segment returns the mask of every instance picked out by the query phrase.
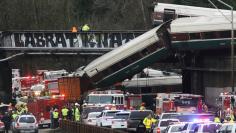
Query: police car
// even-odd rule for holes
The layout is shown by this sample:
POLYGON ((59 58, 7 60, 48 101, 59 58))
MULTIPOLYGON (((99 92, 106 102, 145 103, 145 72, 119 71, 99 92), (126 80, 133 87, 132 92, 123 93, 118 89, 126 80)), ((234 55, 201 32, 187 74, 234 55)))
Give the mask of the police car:
POLYGON ((116 113, 113 119, 112 118, 112 123, 111 128, 116 129, 126 129, 127 127, 127 120, 130 114, 130 112, 128 111, 124 111, 116 113))
POLYGON ((97 117, 96 121, 96 125, 102 127, 107 126, 105 127, 110 127, 112 123, 112 119, 113 119, 116 113, 121 112, 121 110, 103 110, 101 114, 97 117))

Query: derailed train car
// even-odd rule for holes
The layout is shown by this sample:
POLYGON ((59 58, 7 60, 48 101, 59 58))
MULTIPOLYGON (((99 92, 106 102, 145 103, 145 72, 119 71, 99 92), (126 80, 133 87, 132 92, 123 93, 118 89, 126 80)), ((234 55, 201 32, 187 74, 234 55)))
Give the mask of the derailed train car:
POLYGON ((92 82, 94 86, 99 87, 103 87, 112 85, 123 80, 131 77, 135 74, 143 70, 147 66, 152 64, 161 59, 165 58, 170 53, 168 48, 171 44, 171 40, 167 28, 170 22, 167 22, 145 33, 125 44, 112 51, 109 52, 93 61, 84 68, 77 71, 76 75, 87 78, 92 82))

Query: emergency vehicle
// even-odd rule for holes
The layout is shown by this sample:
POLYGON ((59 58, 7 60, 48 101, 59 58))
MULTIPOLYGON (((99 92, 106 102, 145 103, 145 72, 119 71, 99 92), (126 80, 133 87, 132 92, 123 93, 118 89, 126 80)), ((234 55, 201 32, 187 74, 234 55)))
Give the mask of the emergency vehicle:
POLYGON ((50 127, 51 120, 50 119, 50 112, 51 108, 56 108, 60 111, 65 104, 64 96, 62 95, 54 95, 52 96, 38 97, 34 99, 28 101, 27 105, 28 109, 28 111, 34 115, 35 115, 36 118, 38 122, 40 128, 41 127, 50 127))
POLYGON ((62 69, 63 70, 49 71, 41 71, 41 73, 39 73, 39 76, 42 81, 45 86, 45 89, 53 95, 57 95, 59 94, 58 83, 58 78, 60 78, 69 74, 68 73, 66 70, 62 69))
POLYGON ((38 84, 40 82, 38 78, 33 76, 31 77, 32 76, 29 76, 25 77, 18 77, 12 78, 12 87, 14 92, 15 88, 18 88, 18 91, 26 91, 30 90, 31 86, 38 84))
POLYGON ((220 108, 220 114, 218 115, 222 116, 223 114, 223 116, 228 115, 232 112, 230 111, 234 111, 235 113, 236 109, 235 103, 236 95, 231 94, 226 92, 225 92, 220 94, 218 99, 217 100, 218 107, 220 108))
POLYGON ((113 108, 118 109, 124 109, 125 103, 125 95, 121 92, 123 91, 115 90, 108 90, 106 91, 96 91, 92 92, 86 97, 85 104, 84 103, 83 107, 100 107, 108 110, 113 108))
POLYGON ((201 103, 202 105, 202 97, 201 95, 187 94, 169 93, 157 93, 156 102, 156 113, 159 114, 163 113, 164 112, 178 112, 182 113, 189 112, 191 113, 196 112, 194 113, 198 112, 198 108, 201 103))

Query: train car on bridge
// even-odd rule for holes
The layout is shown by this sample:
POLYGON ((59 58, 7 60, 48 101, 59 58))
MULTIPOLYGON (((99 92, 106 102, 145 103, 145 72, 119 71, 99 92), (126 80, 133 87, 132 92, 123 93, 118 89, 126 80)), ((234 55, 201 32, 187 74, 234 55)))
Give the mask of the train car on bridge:
MULTIPOLYGON (((153 25, 159 25, 162 23, 167 21, 171 19, 175 19, 185 17, 193 17, 206 16, 210 17, 215 16, 222 16, 222 15, 217 9, 211 8, 200 7, 183 5, 172 4, 164 3, 157 3, 154 8, 154 11, 152 15, 153 23, 153 25)), ((229 10, 221 10, 223 9, 219 10, 225 15, 230 15, 231 13, 231 11, 229 10)), ((235 11, 234 13, 236 13, 235 11)))
POLYGON ((102 87, 112 85, 118 82, 131 77, 142 70, 147 66, 154 63, 159 60, 165 58, 169 53, 168 47, 170 46, 170 37, 166 27, 167 27, 169 23, 163 23, 163 24, 141 35, 133 40, 102 56, 96 59, 89 64, 81 70, 77 71, 77 75, 81 76, 86 77, 93 82, 95 87, 102 87))

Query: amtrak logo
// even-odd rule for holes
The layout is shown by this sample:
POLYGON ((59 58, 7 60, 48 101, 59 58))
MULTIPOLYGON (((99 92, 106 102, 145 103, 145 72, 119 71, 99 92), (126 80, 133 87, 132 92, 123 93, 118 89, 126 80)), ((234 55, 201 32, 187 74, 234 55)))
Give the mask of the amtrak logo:
POLYGON ((3 36, 3 42, 4 46, 2 47, 16 47, 21 48, 19 47, 30 48, 82 48, 115 48, 120 46, 124 44, 138 36, 142 34, 141 32, 139 33, 91 33, 60 33, 33 33, 29 32, 31 33, 13 33, 7 36, 3 36))

